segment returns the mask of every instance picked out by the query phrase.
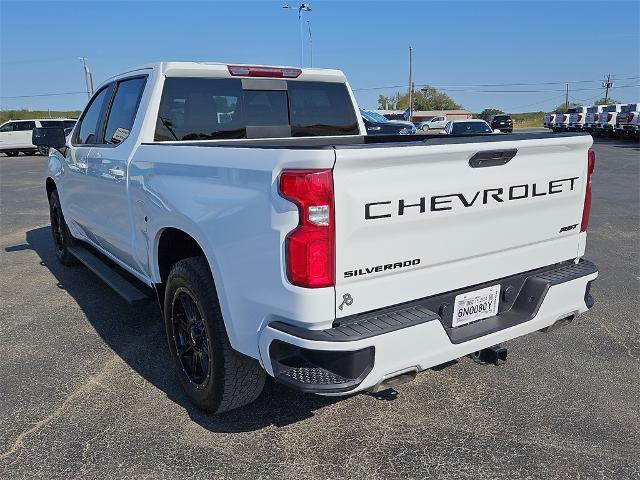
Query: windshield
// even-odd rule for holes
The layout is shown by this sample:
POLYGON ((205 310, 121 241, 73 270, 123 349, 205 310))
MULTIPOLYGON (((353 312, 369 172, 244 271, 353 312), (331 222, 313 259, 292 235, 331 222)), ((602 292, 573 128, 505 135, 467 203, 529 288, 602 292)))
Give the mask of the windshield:
POLYGON ((385 123, 390 121, 387 118, 382 115, 375 112, 363 110, 361 110, 362 116, 366 119, 372 122, 381 123, 385 123))
POLYGON ((493 132, 490 126, 485 122, 455 122, 452 126, 452 133, 455 134, 483 133, 491 133, 493 132))

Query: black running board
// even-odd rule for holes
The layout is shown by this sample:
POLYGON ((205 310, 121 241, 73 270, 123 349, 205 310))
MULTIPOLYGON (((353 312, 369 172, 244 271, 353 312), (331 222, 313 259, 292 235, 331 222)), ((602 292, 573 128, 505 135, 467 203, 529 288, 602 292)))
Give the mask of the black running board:
POLYGON ((68 248, 69 252, 81 263, 94 273, 117 293, 126 301, 130 304, 136 304, 147 301, 151 298, 148 295, 107 264, 96 255, 86 248, 82 246, 73 246, 68 248))

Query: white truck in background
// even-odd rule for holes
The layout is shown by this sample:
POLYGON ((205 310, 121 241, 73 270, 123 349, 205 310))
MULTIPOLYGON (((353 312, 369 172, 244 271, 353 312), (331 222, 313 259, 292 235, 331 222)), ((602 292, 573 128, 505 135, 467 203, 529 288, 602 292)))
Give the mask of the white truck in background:
POLYGON ((600 114, 606 106, 602 105, 594 105, 587 108, 587 112, 585 118, 583 129, 591 132, 595 128, 598 122, 600 114))
POLYGON ((552 129, 555 123, 556 113, 548 113, 544 115, 543 124, 544 128, 552 129))
POLYGON ((569 108, 566 113, 557 113, 556 116, 555 121, 552 128, 553 132, 560 132, 567 131, 569 124, 569 119, 572 112, 573 114, 573 109, 569 108))
POLYGON ((633 137, 637 139, 640 137, 640 103, 630 103, 622 107, 620 112, 617 115, 615 126, 615 131, 618 135, 633 137))
POLYGON ((586 115, 588 110, 588 106, 579 106, 572 109, 573 110, 569 115, 569 119, 568 130, 573 131, 579 131, 584 129, 584 125, 586 120, 586 115))
POLYGON ((615 126, 617 119, 617 114, 621 111, 623 104, 613 104, 605 106, 599 116, 598 122, 593 130, 593 134, 601 136, 614 134, 615 130, 615 126))
POLYGON ((577 133, 449 136, 367 136, 353 95, 342 72, 335 70, 180 62, 163 62, 129 70, 100 85, 68 138, 60 128, 38 128, 33 134, 36 145, 51 148, 45 183, 56 255, 62 264, 84 263, 130 302, 145 301, 154 290, 164 317, 168 344, 179 380, 191 402, 207 412, 222 412, 250 403, 260 394, 267 374, 295 389, 327 395, 381 390, 415 378, 416 373, 470 354, 480 363, 505 361, 506 351, 501 342, 568 323, 594 305, 590 287, 597 276, 597 267, 584 258, 595 160, 590 135, 577 133))

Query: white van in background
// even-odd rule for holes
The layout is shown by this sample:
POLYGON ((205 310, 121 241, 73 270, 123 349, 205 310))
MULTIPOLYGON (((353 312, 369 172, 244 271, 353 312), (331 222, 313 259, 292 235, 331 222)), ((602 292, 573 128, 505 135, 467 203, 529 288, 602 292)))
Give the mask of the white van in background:
POLYGON ((45 127, 58 127, 62 126, 65 129, 72 128, 76 121, 72 119, 58 119, 35 119, 13 120, 8 121, 0 125, 0 152, 4 153, 8 156, 17 156, 21 151, 25 154, 34 154, 38 152, 38 148, 32 144, 32 131, 36 128, 45 127))

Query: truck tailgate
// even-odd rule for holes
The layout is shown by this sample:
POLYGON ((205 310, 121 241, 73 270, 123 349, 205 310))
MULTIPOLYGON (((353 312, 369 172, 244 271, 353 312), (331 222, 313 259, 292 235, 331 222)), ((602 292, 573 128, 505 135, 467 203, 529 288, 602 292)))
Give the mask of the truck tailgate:
POLYGON ((589 135, 556 137, 497 141, 495 137, 458 139, 451 138, 452 143, 396 146, 367 146, 363 148, 337 147, 334 171, 336 243, 336 314, 338 318, 482 283, 577 257, 582 249, 580 227, 586 183, 588 149, 593 141, 589 135))

